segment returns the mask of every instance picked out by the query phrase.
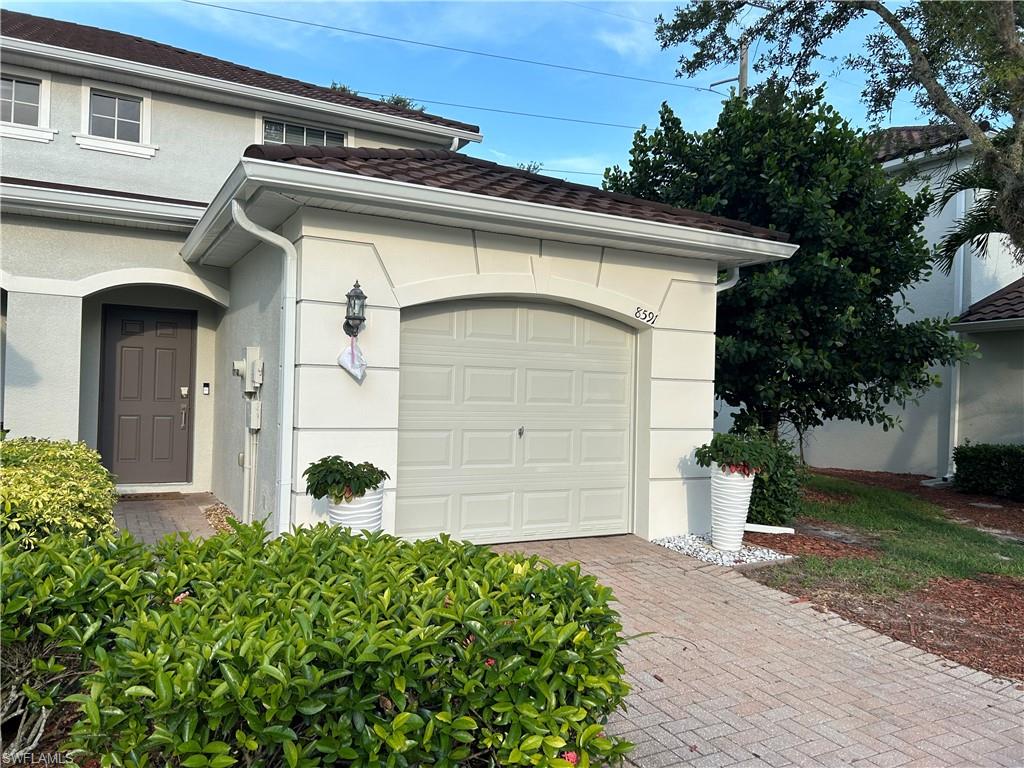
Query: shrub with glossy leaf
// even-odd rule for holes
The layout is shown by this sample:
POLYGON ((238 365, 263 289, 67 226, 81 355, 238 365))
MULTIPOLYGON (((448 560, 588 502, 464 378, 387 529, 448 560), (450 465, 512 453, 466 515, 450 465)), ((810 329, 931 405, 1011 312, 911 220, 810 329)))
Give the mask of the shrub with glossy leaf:
POLYGON ((0 533, 4 542, 18 537, 24 545, 33 546, 48 535, 57 534, 94 536, 115 531, 112 511, 117 498, 113 477, 101 464, 99 454, 82 443, 26 438, 0 440, 0 533))
POLYGON ((748 516, 748 522, 767 525, 786 525, 792 520, 797 511, 800 499, 800 487, 806 471, 794 451, 792 444, 783 439, 767 437, 767 442, 767 448, 762 457, 761 471, 755 477, 748 516))
POLYGON ((443 540, 409 543, 379 533, 364 538, 324 525, 270 540, 259 526, 238 526, 236 532, 202 541, 167 540, 156 547, 160 573, 151 599, 134 601, 112 630, 117 640, 92 654, 96 668, 76 698, 84 714, 73 732, 72 745, 102 758, 105 764, 207 766, 417 766, 494 765, 571 766, 562 755, 574 751, 583 767, 615 763, 630 746, 602 733, 607 717, 621 706, 628 690, 617 654, 624 641, 610 591, 572 565, 554 566, 534 557, 495 554, 483 547, 443 540))
POLYGON ((81 538, 56 535, 42 538, 34 548, 24 548, 20 539, 11 539, 0 548, 0 665, 0 722, 5 734, 4 758, 15 759, 31 754, 35 739, 43 733, 51 713, 63 698, 76 692, 79 679, 90 670, 89 660, 113 646, 113 628, 149 605, 157 595, 158 576, 152 554, 127 536, 116 538, 103 536, 86 543, 81 538))

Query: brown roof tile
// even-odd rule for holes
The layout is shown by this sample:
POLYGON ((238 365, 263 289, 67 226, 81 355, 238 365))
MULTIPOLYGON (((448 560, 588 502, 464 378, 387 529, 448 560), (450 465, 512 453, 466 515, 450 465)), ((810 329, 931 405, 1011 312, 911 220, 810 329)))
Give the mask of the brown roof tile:
POLYGON ((877 145, 876 160, 884 162, 919 152, 951 144, 965 138, 963 132, 954 125, 919 125, 917 126, 895 126, 880 130, 871 135, 870 140, 877 145))
POLYGON ((1024 276, 970 306, 966 313, 958 319, 957 323, 965 323, 1002 320, 1024 319, 1024 276))
POLYGON ((786 241, 788 236, 780 232, 725 218, 645 200, 541 175, 446 150, 346 148, 280 145, 252 145, 244 153, 245 157, 349 174, 400 181, 424 186, 629 218, 736 234, 777 241, 786 241))
POLYGON ((143 38, 98 28, 2 9, 0 13, 0 27, 4 36, 131 61, 186 73, 351 107, 466 131, 479 132, 478 126, 384 103, 368 98, 281 76, 143 38))

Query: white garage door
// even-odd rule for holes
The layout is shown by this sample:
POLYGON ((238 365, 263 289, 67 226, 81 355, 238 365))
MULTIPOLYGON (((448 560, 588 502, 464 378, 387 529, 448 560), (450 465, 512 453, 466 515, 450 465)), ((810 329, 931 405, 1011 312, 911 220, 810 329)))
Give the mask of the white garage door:
POLYGON ((455 537, 484 543, 629 532, 630 527, 631 455, 634 334, 628 327, 571 306, 463 301, 403 310, 401 323, 399 449, 396 526, 398 535, 423 538, 447 531, 455 537))

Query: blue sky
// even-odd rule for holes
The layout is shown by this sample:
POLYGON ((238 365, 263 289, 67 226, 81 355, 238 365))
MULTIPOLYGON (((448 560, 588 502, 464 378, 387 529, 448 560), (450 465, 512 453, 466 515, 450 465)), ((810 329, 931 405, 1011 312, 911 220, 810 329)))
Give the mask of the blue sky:
MULTIPOLYGON (((656 123, 659 104, 667 99, 689 130, 712 126, 720 109, 721 95, 678 86, 703 86, 736 73, 734 69, 707 72, 690 81, 674 77, 678 51, 661 51, 653 33, 656 14, 670 15, 675 3, 584 0, 577 2, 240 2, 209 0, 217 4, 359 30, 671 82, 677 85, 643 83, 540 67, 374 39, 168 0, 149 2, 35 2, 3 1, 4 7, 122 31, 315 83, 342 82, 362 92, 399 93, 422 100, 431 112, 481 125, 485 142, 468 150, 471 154, 504 163, 541 161, 549 174, 597 185, 600 176, 565 171, 600 173, 606 166, 627 161, 633 130, 534 119, 431 104, 430 100, 572 117, 636 126, 656 123)), ((866 126, 859 94, 862 77, 856 72, 840 72, 828 80, 828 99, 856 125, 866 126)), ((915 108, 904 97, 891 115, 891 125, 923 122, 915 108)), ((843 53, 860 43, 863 27, 835 41, 835 52, 843 53)))

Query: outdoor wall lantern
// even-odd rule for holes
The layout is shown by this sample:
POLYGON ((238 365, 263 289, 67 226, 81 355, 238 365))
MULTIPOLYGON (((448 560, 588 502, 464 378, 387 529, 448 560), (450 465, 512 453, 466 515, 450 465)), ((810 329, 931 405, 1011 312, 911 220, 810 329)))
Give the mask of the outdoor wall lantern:
POLYGON ((367 297, 362 290, 357 279, 352 289, 346 295, 347 301, 346 320, 343 327, 345 333, 354 339, 360 333, 361 329, 365 322, 365 306, 367 297))

